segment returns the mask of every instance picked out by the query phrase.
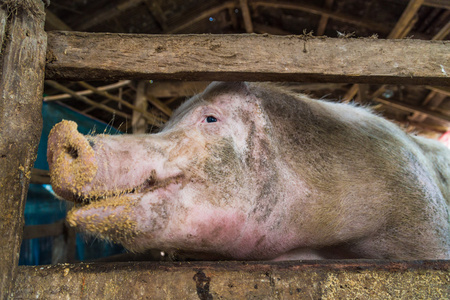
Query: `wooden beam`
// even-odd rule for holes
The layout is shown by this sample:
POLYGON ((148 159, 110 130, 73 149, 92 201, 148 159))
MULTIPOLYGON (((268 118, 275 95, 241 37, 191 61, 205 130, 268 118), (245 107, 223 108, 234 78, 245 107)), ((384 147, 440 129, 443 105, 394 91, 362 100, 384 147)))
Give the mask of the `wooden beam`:
POLYGON ((167 26, 166 25, 167 20, 166 19, 163 11, 158 1, 152 0, 144 0, 145 3, 149 11, 156 22, 160 27, 162 31, 165 31, 167 26))
POLYGON ((292 35, 292 33, 284 30, 280 28, 277 26, 273 26, 262 24, 257 23, 253 23, 253 28, 255 33, 263 34, 282 35, 292 35))
MULTIPOLYGON (((435 93, 437 94, 433 97, 427 97, 423 103, 422 102, 422 106, 426 107, 429 111, 430 110, 446 114, 448 114, 449 113, 445 111, 440 109, 439 107, 445 100, 447 96, 443 94, 439 93, 435 93)), ((418 114, 414 113, 410 120, 422 122, 426 119, 426 115, 420 114, 417 118, 413 118, 418 114)), ((434 91, 433 90, 430 94, 434 93, 434 91)))
MULTIPOLYGON (((96 88, 100 91, 107 91, 116 89, 129 85, 131 82, 131 80, 124 80, 108 85, 102 86, 96 88)), ((72 96, 68 94, 57 94, 59 95, 45 96, 44 98, 44 102, 47 102, 60 100, 72 98, 72 96)), ((78 95, 85 96, 90 95, 94 93, 92 90, 82 90, 84 91, 80 91, 74 92, 78 95)))
POLYGON ((110 107, 100 103, 98 103, 84 96, 77 95, 75 92, 64 86, 54 81, 50 80, 46 80, 45 83, 53 87, 54 88, 66 93, 70 94, 72 97, 85 103, 100 109, 107 111, 112 114, 120 116, 124 118, 129 118, 129 115, 126 114, 110 107))
POLYGON ((231 25, 234 30, 238 30, 239 28, 237 14, 233 8, 231 7, 230 7, 227 9, 228 13, 228 17, 229 15, 231 25))
MULTIPOLYGON (((84 114, 87 114, 93 110, 94 110, 97 108, 92 106, 82 110, 83 115, 84 114)), ((102 101, 99 103, 106 105, 112 101, 111 99, 106 99, 102 101)), ((119 109, 123 109, 122 108, 121 104, 118 105, 119 109)))
MULTIPOLYGON (((0 45, 3 45, 5 37, 6 37, 7 33, 6 29, 8 17, 8 13, 5 8, 0 7, 0 45)), ((0 47, 0 53, 1 55, 4 51, 3 47, 4 46, 0 47)))
POLYGON ((50 175, 48 170, 42 170, 34 168, 33 167, 31 174, 31 176, 30 183, 39 184, 50 184, 50 175))
POLYGON ((323 38, 314 38, 307 36, 216 35, 143 35, 69 32, 48 32, 48 56, 53 58, 47 62, 46 78, 72 80, 82 79, 91 80, 137 79, 185 80, 266 81, 312 81, 327 82, 421 84, 450 85, 450 77, 443 71, 450 70, 450 42, 413 40, 341 39, 323 38))
POLYGON ((446 9, 450 10, 450 2, 447 0, 425 0, 424 5, 429 6, 446 9))
POLYGON ((450 116, 445 115, 428 109, 416 106, 411 105, 406 103, 394 100, 385 100, 380 98, 376 98, 373 100, 381 103, 387 106, 389 106, 406 111, 413 113, 417 112, 420 113, 437 120, 446 122, 450 122, 450 116))
POLYGON ((410 21, 409 19, 409 23, 406 24, 406 25, 398 35, 398 39, 406 38, 411 31, 414 27, 416 23, 419 19, 419 17, 416 13, 410 21))
POLYGON ((147 98, 150 103, 159 110, 163 112, 166 115, 170 117, 172 114, 172 110, 165 104, 159 100, 157 98, 147 94, 147 98))
POLYGON ((405 34, 405 28, 410 24, 414 17, 417 12, 420 8, 424 2, 424 0, 410 0, 401 17, 393 29, 388 36, 389 39, 395 39, 402 38, 407 35, 407 31, 405 34))
MULTIPOLYGON (((413 115, 408 118, 411 121, 419 122, 423 122, 426 118, 427 116, 422 114, 418 112, 414 112, 413 115)), ((438 94, 436 91, 433 91, 429 92, 425 99, 422 101, 421 106, 422 106, 426 107, 431 100, 438 94)))
MULTIPOLYGON (((46 9, 46 24, 47 30, 57 30, 72 31, 72 28, 69 26, 50 11, 46 9)), ((83 85, 83 84, 87 85, 92 88, 87 90, 75 92, 77 95, 82 96, 93 94, 93 93, 106 92, 106 90, 111 89, 117 88, 121 86, 129 84, 132 81, 128 80, 123 81, 115 84, 97 88, 91 86, 85 82, 80 81, 79 84, 83 85)), ((54 101, 65 99, 72 98, 72 94, 66 94, 57 95, 44 97, 44 101, 54 101)), ((103 101, 99 105, 95 105, 88 108, 91 110, 98 108, 103 108, 107 107, 107 102, 103 101)), ((83 98, 85 103, 93 103, 87 98, 83 98)), ((34 176, 33 180, 41 181, 43 179, 34 176)), ((81 112, 84 116, 90 110, 86 110, 81 112)), ((71 109, 79 112, 76 108, 71 107, 71 109)), ((107 93, 107 99, 110 94, 107 93)), ((114 98, 109 100, 115 100, 114 98)), ((59 101, 58 104, 62 104, 59 101)), ((119 99, 120 104, 121 99, 119 99)))
MULTIPOLYGON (((61 101, 57 101, 58 105, 65 107, 73 111, 99 122, 105 123, 105 120, 102 120, 96 117, 83 112, 83 111, 77 109, 73 107, 68 105, 61 101)), ((117 127, 114 127, 114 126, 111 121, 108 125, 110 127, 118 129, 116 130, 123 131, 121 128, 122 124, 117 127)), ((127 118, 126 118, 125 122, 127 122, 127 120, 131 120, 131 115, 126 114, 127 118)), ((89 108, 93 108, 91 105, 89 108)))
POLYGON ((161 120, 146 111, 146 108, 140 107, 135 106, 124 100, 105 91, 100 90, 89 84, 83 81, 79 81, 78 84, 92 91, 96 94, 100 95, 104 97, 119 103, 135 111, 140 113, 144 119, 146 119, 148 123, 149 123, 156 126, 160 125, 161 121, 161 120))
POLYGON ((309 13, 328 17, 329 18, 343 22, 353 24, 362 27, 367 28, 375 32, 386 33, 390 32, 390 26, 383 24, 379 22, 370 21, 366 19, 361 19, 354 16, 332 11, 332 10, 316 6, 306 4, 302 3, 297 3, 280 1, 262 0, 253 0, 250 4, 255 10, 258 6, 275 8, 280 9, 286 9, 303 11, 309 13))
POLYGON ((45 18, 44 5, 41 0, 29 0, 25 1, 5 1, 0 6, 0 37, 1 41, 0 70, 0 197, 0 299, 9 299, 16 275, 24 224, 24 209, 32 168, 35 160, 42 127, 42 117, 41 112, 46 48, 47 42, 44 30, 44 22, 45 18))
POLYGON ((247 33, 253 33, 253 26, 249 8, 248 4, 248 0, 239 0, 241 9, 242 15, 244 21, 244 25, 247 33))
MULTIPOLYGON (((427 89, 431 90, 422 102, 422 106, 427 106, 430 101, 435 97, 437 93, 444 94, 448 96, 450 96, 450 89, 445 87, 437 87, 427 86, 427 89), (448 93, 445 93, 447 88, 449 91, 448 93)), ((432 40, 441 40, 445 38, 450 32, 450 22, 449 22, 434 36, 433 36, 432 40)), ((410 120, 418 122, 423 122, 426 118, 427 116, 418 112, 416 112, 408 119, 410 120)))
POLYGON ((448 299, 450 295, 449 261, 378 261, 374 260, 342 261, 324 261, 250 262, 196 262, 174 263, 164 262, 104 263, 67 264, 42 266, 21 266, 12 299, 28 299, 37 298, 43 295, 48 299, 139 299, 148 296, 155 299, 384 299, 388 298, 399 299, 448 299))
POLYGON ((198 22, 206 19, 210 17, 210 16, 227 9, 234 8, 235 8, 235 4, 233 1, 229 1, 221 4, 212 8, 208 9, 204 11, 192 18, 184 21, 183 22, 182 24, 176 25, 165 30, 164 33, 171 34, 180 32, 192 25, 198 22))
POLYGON ((365 105, 369 104, 371 99, 369 99, 369 92, 370 86, 366 84, 358 84, 358 91, 356 101, 361 104, 364 105, 365 105))
POLYGON ((53 13, 50 10, 46 9, 45 11, 46 15, 45 24, 45 28, 47 31, 54 30, 62 30, 69 31, 73 30, 69 26, 53 13))
MULTIPOLYGON (((324 33, 328 22, 329 16, 325 15, 321 15, 321 19, 320 19, 316 35, 318 36, 322 36, 324 33)), ((324 6, 325 9, 330 10, 331 10, 334 2, 334 0, 326 0, 324 6)))
POLYGON ((23 239, 30 239, 62 235, 64 232, 64 220, 60 220, 60 221, 53 223, 49 224, 39 225, 25 226, 24 230, 23 239))
POLYGON ((354 99, 354 97, 357 93, 359 89, 359 85, 357 84, 355 84, 351 86, 351 88, 347 91, 342 100, 344 103, 348 103, 354 99))
POLYGON ((444 94, 450 97, 450 87, 446 87, 430 86, 426 86, 426 88, 432 91, 433 91, 444 94))
MULTIPOLYGON (((450 127, 448 126, 444 126, 432 124, 428 124, 423 122, 417 122, 413 120, 408 120, 407 124, 409 128, 410 125, 414 128, 411 132, 417 132, 417 129, 424 131, 432 132, 439 135, 444 133, 450 129, 450 127)), ((404 127, 405 123, 403 123, 404 127)))
POLYGON ((152 96, 156 98, 182 97, 191 96, 201 92, 211 83, 208 81, 198 81, 194 82, 184 81, 173 81, 159 82, 157 81, 147 85, 146 90, 147 96, 152 96))
POLYGON ((134 134, 147 133, 147 123, 142 112, 146 112, 148 107, 147 99, 145 95, 145 91, 146 81, 139 81, 137 85, 136 91, 136 95, 134 103, 134 106, 141 111, 133 110, 132 117, 132 129, 134 134))
MULTIPOLYGON (((410 31, 417 20, 417 18, 415 18, 417 10, 419 9, 421 4, 424 0, 410 0, 407 6, 403 12, 402 15, 388 36, 388 39, 401 39, 407 36, 410 31)), ((344 100, 348 102, 355 96, 359 88, 359 87, 353 85, 348 91, 344 97, 344 100)), ((372 98, 378 97, 379 94, 383 93, 385 86, 382 86, 376 91, 377 95, 372 95, 372 98)))
POLYGON ((145 0, 124 0, 119 3, 113 5, 106 8, 102 8, 96 13, 88 15, 77 25, 73 27, 77 30, 84 31, 97 25, 108 21, 118 16, 125 11, 136 6, 141 4, 145 0))
POLYGON ((433 40, 443 40, 446 36, 450 34, 450 20, 432 39, 433 40))

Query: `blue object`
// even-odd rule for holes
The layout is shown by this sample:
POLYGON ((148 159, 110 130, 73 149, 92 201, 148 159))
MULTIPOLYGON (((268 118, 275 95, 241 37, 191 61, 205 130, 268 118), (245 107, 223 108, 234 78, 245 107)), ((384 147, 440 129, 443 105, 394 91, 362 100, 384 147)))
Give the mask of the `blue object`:
MULTIPOLYGON (((47 155, 47 141, 50 131, 54 125, 64 120, 71 120, 77 123, 79 132, 85 134, 100 133, 119 134, 122 133, 104 123, 78 113, 68 108, 56 103, 45 103, 44 101, 42 110, 43 118, 43 128, 38 150, 38 154, 34 167, 38 169, 48 170, 47 155)), ((30 184, 25 209, 25 226, 31 225, 50 224, 65 218, 66 212, 66 202, 56 198, 51 189, 51 185, 30 184)), ((53 237, 45 237, 45 238, 22 240, 21 251, 19 261, 19 265, 30 265, 51 264, 53 237)), ((86 237, 81 234, 77 234, 77 260, 88 260, 125 252, 121 246, 91 238, 86 237)))

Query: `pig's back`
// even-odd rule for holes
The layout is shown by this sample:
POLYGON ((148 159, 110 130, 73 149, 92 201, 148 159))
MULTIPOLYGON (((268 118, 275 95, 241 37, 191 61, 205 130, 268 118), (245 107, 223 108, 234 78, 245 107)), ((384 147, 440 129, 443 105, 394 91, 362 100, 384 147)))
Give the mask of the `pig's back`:
POLYGON ((448 206, 450 206, 450 150, 444 145, 438 141, 432 140, 417 136, 414 136, 413 139, 421 149, 429 161, 432 169, 431 172, 443 195, 446 200, 448 206))

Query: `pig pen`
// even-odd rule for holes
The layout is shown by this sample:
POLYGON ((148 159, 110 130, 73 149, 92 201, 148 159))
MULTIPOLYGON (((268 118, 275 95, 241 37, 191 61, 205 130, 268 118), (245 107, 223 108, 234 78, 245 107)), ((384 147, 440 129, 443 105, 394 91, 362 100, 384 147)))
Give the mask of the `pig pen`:
POLYGON ((0 126, 0 192, 0 295, 2 299, 44 298, 48 299, 71 298, 101 299, 122 298, 171 298, 228 299, 253 297, 258 298, 422 298, 449 298, 449 261, 370 261, 258 262, 114 263, 82 264, 67 264, 33 267, 17 267, 18 253, 22 236, 24 203, 40 133, 40 113, 43 78, 68 80, 145 79, 279 81, 314 81, 323 82, 425 84, 450 86, 450 78, 441 68, 448 67, 450 44, 446 42, 409 40, 344 39, 312 38, 308 36, 294 36, 286 37, 245 35, 213 36, 193 35, 178 37, 167 35, 156 36, 57 32, 45 33, 43 28, 44 16, 44 4, 39 0, 24 1, 11 13, 8 1, 0 10, 0 28, 2 76, 0 91, 2 95, 0 126))

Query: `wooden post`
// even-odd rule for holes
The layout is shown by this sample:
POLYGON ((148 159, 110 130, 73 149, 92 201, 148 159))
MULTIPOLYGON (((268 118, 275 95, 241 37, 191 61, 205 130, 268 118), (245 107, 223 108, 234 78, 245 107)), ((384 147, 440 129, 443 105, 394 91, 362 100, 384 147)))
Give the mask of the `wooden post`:
MULTIPOLYGON (((329 17, 326 15, 322 15, 320 20, 319 23, 317 31, 316 36, 321 36, 324 34, 329 17)), ((326 0, 325 3, 324 8, 330 10, 332 10, 332 5, 333 7, 334 0, 326 0)))
MULTIPOLYGON (((137 87, 136 98, 134 104, 134 106, 146 112, 147 110, 148 105, 147 100, 145 96, 145 90, 146 82, 144 81, 139 81, 137 87)), ((132 119, 132 123, 133 133, 137 134, 138 133, 146 133, 147 129, 147 123, 144 118, 142 113, 135 110, 133 110, 132 119)))
POLYGON ((253 26, 251 17, 248 4, 248 0, 240 0, 240 4, 245 27, 247 33, 252 33, 253 31, 253 26))
POLYGON ((10 1, 2 1, 0 9, 0 37, 2 46, 0 52, 0 186, 0 299, 8 298, 14 285, 14 281, 17 270, 22 236, 24 206, 33 165, 35 160, 42 127, 41 109, 47 37, 44 31, 44 6, 42 0, 20 0, 10 1))

